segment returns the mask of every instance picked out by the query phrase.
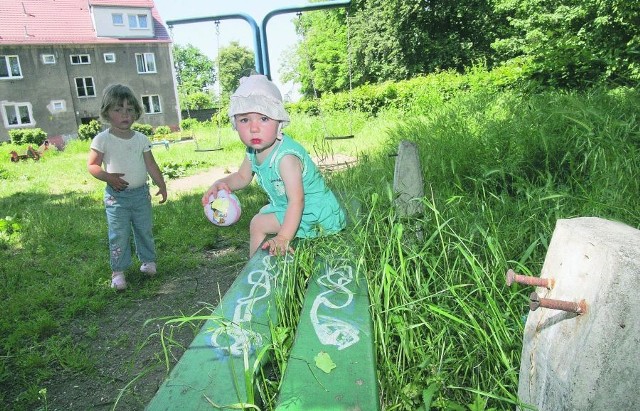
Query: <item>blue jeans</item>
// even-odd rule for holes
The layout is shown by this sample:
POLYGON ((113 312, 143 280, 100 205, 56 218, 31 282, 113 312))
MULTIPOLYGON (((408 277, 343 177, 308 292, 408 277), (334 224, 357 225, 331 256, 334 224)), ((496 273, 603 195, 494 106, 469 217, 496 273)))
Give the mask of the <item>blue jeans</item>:
POLYGON ((110 263, 112 271, 124 271, 132 264, 131 251, 131 235, 132 229, 137 256, 141 262, 156 262, 155 244, 152 230, 153 226, 151 197, 148 185, 133 189, 117 192, 107 185, 104 198, 108 227, 108 233, 110 256, 110 263))

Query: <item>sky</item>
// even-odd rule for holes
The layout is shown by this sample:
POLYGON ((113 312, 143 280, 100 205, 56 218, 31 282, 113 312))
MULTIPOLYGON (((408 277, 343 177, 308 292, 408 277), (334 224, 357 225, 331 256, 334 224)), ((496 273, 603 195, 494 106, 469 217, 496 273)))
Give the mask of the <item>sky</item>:
MULTIPOLYGON (((308 4, 306 0, 154 0, 155 5, 165 24, 169 20, 174 20, 240 13, 247 14, 253 18, 260 27, 264 16, 271 11, 285 7, 293 7, 308 4)), ((219 38, 216 34, 216 27, 214 22, 195 23, 174 25, 170 33, 175 43, 185 46, 190 44, 196 47, 204 54, 213 60, 217 58, 218 42, 221 48, 228 46, 231 42, 236 41, 253 51, 254 47, 254 36, 250 25, 245 20, 239 19, 235 20, 221 20, 219 28, 220 33, 219 38)), ((274 16, 268 21, 267 30, 267 35, 271 77, 287 100, 296 100, 299 95, 297 86, 292 83, 282 83, 279 72, 282 62, 284 51, 292 48, 299 40, 292 21, 297 18, 295 13, 274 16)))

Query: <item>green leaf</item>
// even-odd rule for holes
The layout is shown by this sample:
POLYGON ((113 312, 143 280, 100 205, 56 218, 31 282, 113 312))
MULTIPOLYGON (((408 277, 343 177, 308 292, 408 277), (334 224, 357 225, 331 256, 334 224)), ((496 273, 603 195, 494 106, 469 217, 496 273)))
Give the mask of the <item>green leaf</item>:
POLYGON ((336 369, 336 364, 332 360, 329 354, 322 351, 316 355, 314 359, 316 366, 326 373, 330 373, 335 367, 336 369))
POLYGON ((430 410, 434 395, 438 392, 440 388, 440 384, 438 383, 431 383, 428 388, 424 390, 422 394, 424 406, 425 411, 429 411, 430 410))

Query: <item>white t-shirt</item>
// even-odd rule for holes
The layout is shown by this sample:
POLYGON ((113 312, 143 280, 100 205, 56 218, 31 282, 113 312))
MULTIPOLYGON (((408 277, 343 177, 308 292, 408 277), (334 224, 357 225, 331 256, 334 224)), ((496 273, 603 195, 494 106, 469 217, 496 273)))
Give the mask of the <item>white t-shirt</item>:
POLYGON ((123 173, 122 178, 129 183, 128 189, 138 188, 146 184, 148 177, 146 166, 143 157, 144 152, 151 150, 152 146, 150 141, 147 136, 139 132, 135 131, 133 137, 126 139, 120 138, 110 133, 108 129, 93 137, 91 148, 99 152, 103 153, 103 164, 106 171, 112 173, 123 173))

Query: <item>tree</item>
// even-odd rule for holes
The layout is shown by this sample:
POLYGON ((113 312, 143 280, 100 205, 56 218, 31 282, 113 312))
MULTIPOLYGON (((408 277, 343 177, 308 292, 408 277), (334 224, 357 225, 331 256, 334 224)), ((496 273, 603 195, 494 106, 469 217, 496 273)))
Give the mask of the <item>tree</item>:
MULTIPOLYGON (((189 100, 189 96, 196 93, 202 93, 215 83, 215 74, 213 61, 203 54, 195 47, 190 44, 184 47, 174 43, 173 49, 174 63, 176 73, 178 86, 177 86, 182 108, 187 108, 185 102, 189 100)), ((198 107, 202 109, 208 107, 198 107)))
POLYGON ((442 70, 453 69, 461 72, 478 61, 485 61, 490 67, 494 62, 494 51, 490 46, 498 34, 503 34, 509 27, 505 13, 495 13, 492 0, 459 0, 453 1, 431 0, 388 0, 383 2, 372 0, 354 0, 354 6, 357 10, 353 21, 354 45, 357 51, 356 64, 365 67, 364 80, 370 82, 405 79, 442 70))
POLYGON ((246 47, 242 47, 236 40, 228 46, 220 49, 217 63, 219 68, 219 77, 222 95, 228 95, 238 87, 240 77, 251 75, 251 70, 255 70, 255 60, 254 53, 246 47))
POLYGON ((333 9, 326 11, 319 11, 302 14, 295 22, 296 30, 301 38, 294 55, 290 55, 285 59, 290 63, 282 67, 283 80, 288 81, 293 80, 301 85, 301 93, 309 98, 315 94, 319 96, 327 92, 345 91, 349 88, 350 74, 350 65, 347 38, 346 13, 344 9, 333 9))
POLYGON ((211 94, 203 92, 196 92, 186 95, 181 101, 181 106, 188 110, 194 110, 205 109, 214 107, 214 100, 211 94))
POLYGON ((496 6, 513 14, 514 33, 495 42, 494 47, 506 57, 525 57, 531 61, 534 75, 546 84, 563 87, 584 87, 600 81, 612 81, 625 84, 636 84, 640 77, 640 66, 638 56, 640 52, 640 2, 624 0, 524 0, 517 2, 502 0, 496 6))
POLYGON ((508 25, 507 12, 495 12, 492 0, 458 0, 454 1, 432 0, 354 0, 349 9, 338 8, 312 12, 303 14, 296 27, 303 39, 298 49, 297 56, 286 73, 287 79, 296 79, 302 86, 303 93, 309 97, 313 85, 319 93, 347 90, 350 79, 353 86, 390 80, 401 80, 441 70, 452 69, 462 71, 480 61, 490 66, 495 63, 496 52, 491 46, 496 37, 508 35, 512 28, 508 25))

